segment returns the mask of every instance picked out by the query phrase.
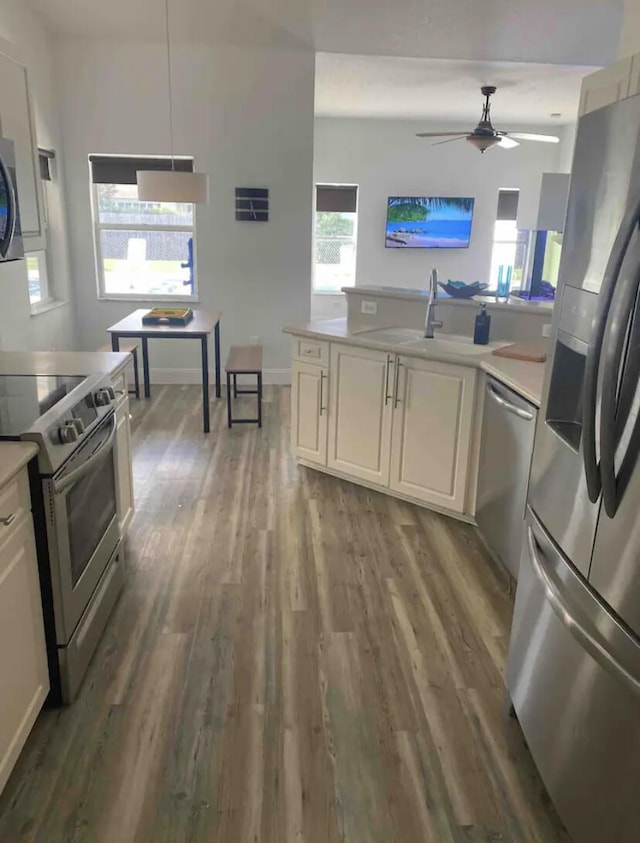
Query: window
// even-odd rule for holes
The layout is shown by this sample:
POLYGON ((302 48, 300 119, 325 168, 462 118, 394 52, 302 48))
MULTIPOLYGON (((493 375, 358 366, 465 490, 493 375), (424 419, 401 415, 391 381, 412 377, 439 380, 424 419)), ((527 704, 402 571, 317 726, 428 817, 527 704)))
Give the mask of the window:
POLYGON ((317 185, 316 191, 315 241, 314 248, 315 256, 313 280, 313 291, 321 293, 339 293, 344 286, 351 286, 355 285, 357 228, 357 186, 335 185, 317 185))
MULTIPOLYGON (((140 169, 170 169, 171 161, 167 158, 144 159, 115 156, 91 156, 95 245, 99 295, 103 297, 164 300, 193 298, 196 294, 194 256, 194 206, 189 203, 142 202, 137 199, 136 172, 140 169)), ((192 159, 177 159, 175 168, 192 171, 192 159)))
POLYGON ((52 179, 52 169, 51 165, 55 157, 55 153, 50 150, 39 149, 39 172, 42 184, 42 211, 43 221, 42 248, 29 252, 25 252, 25 257, 28 281, 28 289, 31 312, 35 314, 46 309, 56 302, 50 282, 49 263, 49 199, 48 195, 52 179))
POLYGON ((52 301, 52 297, 49 290, 49 283, 47 257, 46 251, 42 250, 25 253, 28 281, 29 299, 32 310, 36 310, 44 305, 52 301))
POLYGON ((517 218, 519 190, 511 190, 501 189, 499 192, 497 217, 494 229, 494 234, 490 281, 490 289, 496 290, 501 279, 506 283, 507 275, 511 276, 510 290, 516 290, 522 287, 528 240, 528 231, 518 231, 517 218))

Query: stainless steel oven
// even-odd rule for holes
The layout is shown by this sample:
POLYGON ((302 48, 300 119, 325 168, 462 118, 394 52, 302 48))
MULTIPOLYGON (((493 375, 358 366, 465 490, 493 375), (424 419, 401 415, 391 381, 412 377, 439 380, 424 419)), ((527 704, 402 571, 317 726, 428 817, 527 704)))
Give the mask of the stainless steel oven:
POLYGON ((115 413, 112 409, 55 474, 42 480, 55 626, 63 701, 70 702, 75 695, 122 584, 123 576, 122 555, 118 553, 120 540, 117 510, 115 437, 116 433, 115 413))
POLYGON ((77 625, 119 540, 116 497, 115 437, 116 433, 115 416, 112 412, 53 477, 43 480, 44 501, 48 515, 47 530, 50 563, 52 570, 57 635, 59 644, 68 641, 77 625))
POLYGON ((29 466, 32 504, 51 685, 50 704, 70 703, 74 698, 124 583, 124 556, 117 513, 117 475, 115 403, 116 395, 108 375, 0 375, 0 439, 23 439, 37 442, 39 455, 29 466))

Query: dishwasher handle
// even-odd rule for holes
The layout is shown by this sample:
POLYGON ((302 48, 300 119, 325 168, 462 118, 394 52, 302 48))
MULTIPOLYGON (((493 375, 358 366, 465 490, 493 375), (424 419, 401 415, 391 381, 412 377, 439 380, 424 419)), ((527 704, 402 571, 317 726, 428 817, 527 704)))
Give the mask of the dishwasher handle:
POLYGON ((531 412, 515 405, 510 402, 501 395, 498 392, 491 383, 487 383, 487 392, 491 398, 505 410, 512 413, 523 420, 532 421, 534 420, 534 414, 531 412))

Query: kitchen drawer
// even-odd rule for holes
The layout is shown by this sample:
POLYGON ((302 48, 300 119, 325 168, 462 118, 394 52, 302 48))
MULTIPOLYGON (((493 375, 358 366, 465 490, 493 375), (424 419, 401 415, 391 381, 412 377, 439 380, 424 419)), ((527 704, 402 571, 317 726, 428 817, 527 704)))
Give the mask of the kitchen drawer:
POLYGON ((294 337, 292 342, 293 344, 292 355, 294 359, 308 363, 323 366, 328 366, 329 360, 329 343, 327 342, 294 337))
POLYGON ((31 507, 28 479, 28 474, 25 468, 0 490, 0 519, 10 518, 10 524, 0 523, 0 544, 4 543, 6 539, 12 535, 15 528, 19 523, 23 515, 29 515, 31 507))

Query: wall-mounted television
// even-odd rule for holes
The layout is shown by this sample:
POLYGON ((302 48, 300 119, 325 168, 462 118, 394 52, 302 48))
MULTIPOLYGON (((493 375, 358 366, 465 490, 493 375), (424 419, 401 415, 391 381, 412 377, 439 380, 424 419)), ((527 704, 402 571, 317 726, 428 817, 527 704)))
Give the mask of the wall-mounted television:
POLYGON ((419 197, 393 196, 388 198, 386 237, 385 244, 387 248, 443 248, 448 249, 469 248, 475 198, 463 197, 419 197))

